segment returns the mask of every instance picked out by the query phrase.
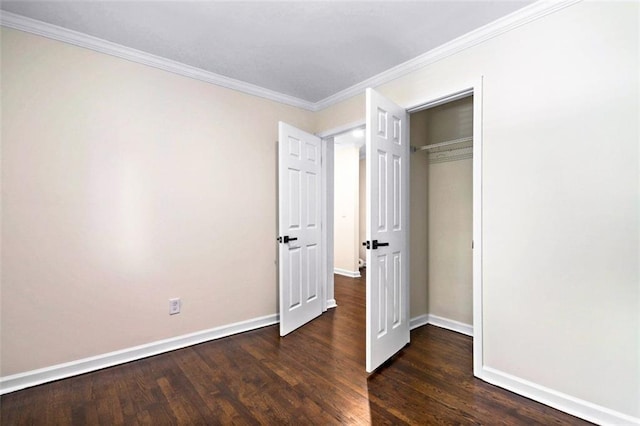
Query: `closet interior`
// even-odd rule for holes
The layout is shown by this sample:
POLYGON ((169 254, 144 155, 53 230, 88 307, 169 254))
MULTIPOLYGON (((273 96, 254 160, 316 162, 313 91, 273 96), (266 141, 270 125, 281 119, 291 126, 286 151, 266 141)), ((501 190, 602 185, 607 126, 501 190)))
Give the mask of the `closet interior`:
POLYGON ((469 96, 411 114, 410 124, 411 156, 411 276, 412 287, 411 312, 427 312, 430 322, 454 322, 473 327, 472 266, 472 218, 473 97, 469 96))

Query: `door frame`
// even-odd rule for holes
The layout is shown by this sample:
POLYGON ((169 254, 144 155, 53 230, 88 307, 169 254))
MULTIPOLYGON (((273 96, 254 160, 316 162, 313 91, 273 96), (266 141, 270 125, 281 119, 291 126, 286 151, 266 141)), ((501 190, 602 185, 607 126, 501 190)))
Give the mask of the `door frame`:
POLYGON ((473 125, 472 136, 473 140, 472 177, 472 222, 472 242, 473 246, 472 257, 473 327, 473 373, 475 377, 482 378, 484 362, 483 357, 483 288, 482 284, 483 274, 482 253, 483 249, 482 230, 482 177, 483 153, 482 149, 483 137, 482 116, 483 77, 481 76, 468 82, 452 85, 449 89, 439 90, 435 95, 419 95, 417 100, 411 103, 406 109, 410 114, 460 99, 473 95, 473 125))
MULTIPOLYGON (((472 204, 473 228, 472 235, 473 241, 472 266, 473 310, 473 375, 481 379, 484 364, 483 353, 483 287, 482 282, 483 276, 482 253, 483 249, 482 230, 482 179, 483 153, 482 149, 483 137, 482 117, 483 109, 483 76, 463 82, 459 82, 431 92, 424 91, 415 94, 415 98, 407 102, 398 104, 404 107, 410 116, 414 113, 473 95, 473 132, 472 188, 473 198, 472 204)), ((322 234, 324 259, 327 266, 322 280, 325 296, 323 310, 337 306, 334 297, 333 262, 333 201, 334 187, 333 140, 336 135, 365 126, 365 118, 315 134, 322 138, 322 171, 323 175, 322 192, 322 219, 323 223, 322 234)), ((406 203, 410 202, 410 194, 406 203)))
POLYGON ((316 136, 321 137, 322 155, 321 169, 322 175, 321 189, 322 193, 321 197, 322 207, 321 212, 322 227, 323 261, 326 266, 322 278, 322 283, 324 287, 323 312, 329 309, 337 306, 334 293, 334 178, 334 137, 340 134, 360 128, 364 128, 366 123, 364 119, 325 131, 316 133, 316 136))

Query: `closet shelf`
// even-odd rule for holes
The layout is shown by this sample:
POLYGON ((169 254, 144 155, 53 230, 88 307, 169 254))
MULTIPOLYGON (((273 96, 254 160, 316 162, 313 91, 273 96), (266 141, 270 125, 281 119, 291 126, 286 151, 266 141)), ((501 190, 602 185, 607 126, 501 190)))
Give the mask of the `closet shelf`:
POLYGON ((464 137, 466 138, 461 138, 443 142, 422 146, 418 147, 412 146, 411 149, 412 152, 417 152, 427 150, 431 150, 446 147, 449 149, 456 149, 470 147, 469 142, 473 141, 473 137, 464 137), (452 145, 461 145, 456 147, 452 145))

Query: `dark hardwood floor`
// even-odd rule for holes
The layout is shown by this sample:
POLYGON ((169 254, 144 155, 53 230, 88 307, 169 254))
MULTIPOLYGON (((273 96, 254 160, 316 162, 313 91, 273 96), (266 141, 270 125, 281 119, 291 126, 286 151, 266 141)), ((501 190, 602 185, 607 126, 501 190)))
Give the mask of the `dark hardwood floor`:
POLYGON ((4 395, 0 399, 1 424, 5 425, 184 424, 417 424, 459 424, 512 425, 589 424, 579 419, 475 379, 472 375, 472 338, 428 325, 411 332, 411 343, 375 374, 368 376, 365 371, 365 325, 364 280, 336 276, 336 296, 339 306, 284 338, 279 337, 276 325, 64 380, 4 395))

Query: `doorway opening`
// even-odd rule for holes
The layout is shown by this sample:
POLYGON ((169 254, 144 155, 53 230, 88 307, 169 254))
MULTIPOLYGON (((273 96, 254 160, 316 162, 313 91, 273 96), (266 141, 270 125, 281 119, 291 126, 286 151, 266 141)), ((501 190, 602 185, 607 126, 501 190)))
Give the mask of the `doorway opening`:
MULTIPOLYGON (((409 199, 411 206, 411 224, 415 229, 410 229, 410 261, 411 265, 410 282, 410 325, 411 329, 430 323, 473 336, 473 372, 476 377, 483 378, 482 293, 482 77, 433 95, 416 96, 417 102, 409 103, 405 110, 409 113, 411 144, 418 147, 443 143, 438 150, 434 147, 414 152, 411 157, 411 181, 409 199), (456 182, 464 187, 464 191, 455 195, 466 194, 466 198, 457 200, 465 203, 465 229, 455 237, 457 246, 464 240, 465 251, 458 252, 457 256, 463 258, 465 265, 459 268, 449 268, 449 271, 463 271, 465 276, 464 285, 452 286, 454 296, 444 296, 457 298, 455 303, 462 301, 467 304, 462 308, 454 304, 448 305, 449 309, 461 311, 451 314, 440 309, 443 305, 435 299, 439 290, 432 289, 432 312, 427 295, 430 289, 427 285, 429 266, 426 254, 429 248, 428 231, 428 217, 429 182, 425 179, 429 171, 429 161, 432 161, 432 172, 442 172, 440 178, 447 176, 446 168, 436 165, 449 162, 458 168, 464 168, 463 175, 468 176, 471 162, 471 240, 469 240, 468 198, 469 180, 456 182), (433 110, 424 114, 450 114, 449 121, 457 116, 456 129, 448 136, 442 136, 440 141, 436 141, 434 134, 426 140, 416 141, 421 111, 433 110), (422 242, 413 234, 420 231, 414 220, 416 203, 423 205, 422 242), (413 284, 421 278, 413 265, 425 265, 422 273, 423 287, 413 284), (469 295, 469 250, 471 250, 471 291, 469 295), (414 164, 421 156, 424 167, 422 173, 414 164), (469 300, 471 300, 471 317, 469 317, 469 300), (415 248, 422 243, 421 251, 415 248), (443 323, 442 319, 451 320, 443 323), (441 111, 436 108, 442 105, 441 111)), ((317 134, 323 138, 323 158, 328 159, 325 163, 325 185, 322 192, 326 194, 324 216, 326 231, 327 275, 325 280, 327 300, 326 307, 332 307, 341 302, 334 300, 334 219, 333 190, 341 182, 334 182, 334 140, 339 135, 366 126, 363 120, 317 134)), ((436 212, 431 214, 440 214, 440 220, 446 220, 448 215, 436 212)), ((441 188, 439 197, 447 197, 447 192, 441 188)))
POLYGON ((468 335, 473 336, 473 122, 473 94, 465 97, 420 110, 410 115, 410 134, 412 150, 411 163, 411 278, 412 285, 411 310, 423 314, 421 321, 468 335))
POLYGON ((366 153, 364 128, 360 127, 337 135, 333 137, 334 149, 334 211, 334 273, 340 275, 353 278, 359 278, 365 265, 366 253, 362 244, 366 239, 365 230, 365 215, 366 211, 365 198, 366 168, 365 163, 366 153))

